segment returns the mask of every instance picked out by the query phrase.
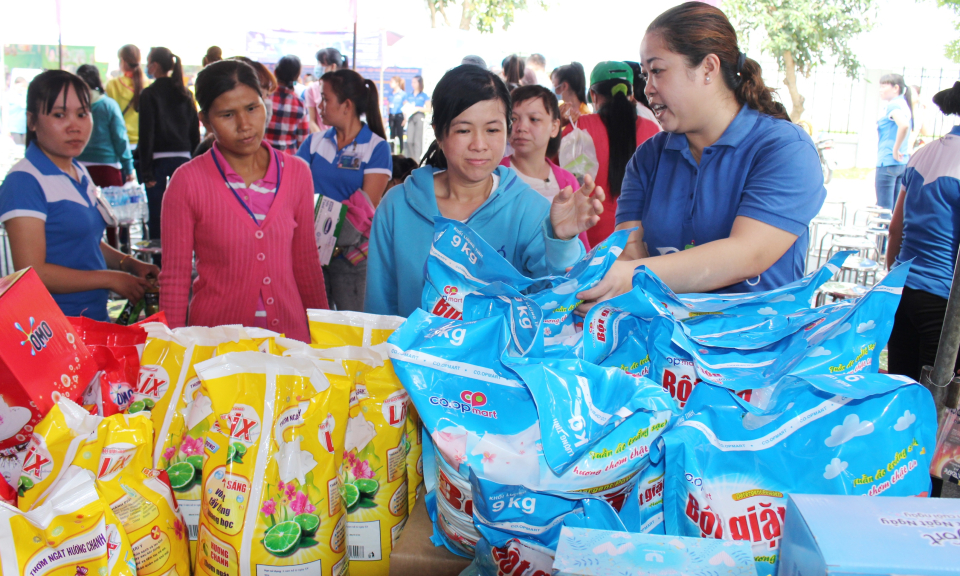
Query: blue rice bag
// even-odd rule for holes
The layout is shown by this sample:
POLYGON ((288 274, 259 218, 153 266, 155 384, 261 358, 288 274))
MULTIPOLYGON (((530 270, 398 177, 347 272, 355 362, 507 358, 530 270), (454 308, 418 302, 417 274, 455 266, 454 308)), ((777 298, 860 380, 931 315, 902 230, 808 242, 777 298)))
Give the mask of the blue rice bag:
POLYGON ((677 318, 681 320, 706 314, 761 315, 769 315, 788 314, 810 308, 813 297, 819 287, 828 281, 839 271, 846 258, 853 254, 853 250, 836 253, 822 268, 799 280, 770 291, 734 294, 686 294, 678 296, 653 273, 644 267, 642 273, 634 276, 634 285, 648 294, 651 299, 658 303, 677 318))
POLYGON ((937 415, 929 391, 909 378, 891 375, 789 376, 775 385, 765 409, 754 407, 724 388, 706 383, 696 386, 677 425, 663 435, 654 448, 653 460, 664 462, 666 472, 663 499, 666 534, 752 542, 759 576, 775 576, 788 493, 905 496, 928 496, 931 484, 928 471, 936 437, 937 415))

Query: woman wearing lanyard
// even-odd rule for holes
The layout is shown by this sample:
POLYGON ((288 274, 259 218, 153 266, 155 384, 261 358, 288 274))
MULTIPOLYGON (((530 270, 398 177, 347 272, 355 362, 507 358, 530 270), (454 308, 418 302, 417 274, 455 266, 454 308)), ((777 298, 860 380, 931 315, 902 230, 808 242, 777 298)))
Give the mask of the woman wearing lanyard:
POLYGON ((641 64, 647 76, 646 95, 664 130, 645 142, 627 165, 617 209, 617 229, 639 227, 617 264, 597 287, 580 294, 582 313, 595 303, 630 290, 634 268, 645 264, 677 293, 766 291, 802 277, 810 221, 818 212, 826 196, 817 150, 808 134, 789 121, 783 107, 772 100, 771 91, 762 83, 760 66, 740 52, 735 31, 721 10, 701 2, 688 2, 664 12, 649 25, 641 45, 641 64))
POLYGON ((196 89, 202 123, 216 138, 212 149, 181 167, 172 178, 163 202, 164 266, 160 276, 161 292, 160 303, 171 327, 235 324, 264 327, 302 341, 309 341, 306 308, 327 308, 326 294, 313 229, 313 198, 309 172, 303 164, 275 151, 263 138, 267 119, 257 74, 247 63, 226 59, 206 66, 197 76, 196 89), (193 283, 193 298, 188 301, 194 253, 198 277, 193 283))
POLYGON ((379 100, 376 84, 351 70, 339 70, 322 75, 322 121, 331 127, 324 133, 312 133, 296 153, 310 164, 315 192, 324 197, 347 206, 346 219, 337 238, 332 258, 325 269, 329 301, 339 310, 363 311, 366 280, 368 239, 375 207, 379 204, 392 173, 392 161, 379 110, 379 100), (367 123, 361 122, 360 117, 365 114, 367 123))

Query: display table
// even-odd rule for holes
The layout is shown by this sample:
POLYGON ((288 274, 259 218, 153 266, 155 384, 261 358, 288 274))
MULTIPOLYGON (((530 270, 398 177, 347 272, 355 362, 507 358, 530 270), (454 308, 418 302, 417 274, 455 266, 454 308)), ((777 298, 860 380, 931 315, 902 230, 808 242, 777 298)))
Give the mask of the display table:
POLYGON ((470 560, 451 553, 443 546, 437 547, 429 540, 433 532, 433 527, 425 507, 424 498, 420 497, 390 557, 390 576, 457 576, 470 564, 470 560))

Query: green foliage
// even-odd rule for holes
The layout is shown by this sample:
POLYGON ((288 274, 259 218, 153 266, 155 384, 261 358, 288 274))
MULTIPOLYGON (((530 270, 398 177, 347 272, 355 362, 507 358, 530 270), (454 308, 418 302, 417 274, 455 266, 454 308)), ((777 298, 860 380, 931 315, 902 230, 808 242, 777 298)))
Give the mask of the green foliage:
MULTIPOLYGON (((724 0, 723 8, 741 37, 741 45, 747 45, 750 32, 759 31, 767 33, 761 49, 777 59, 780 68, 784 69, 784 53, 790 51, 796 64, 797 72, 806 76, 818 65, 827 64, 829 54, 833 56, 833 64, 843 68, 852 79, 858 76, 861 66, 849 43, 857 35, 870 29, 876 12, 874 0, 724 0)), ((937 0, 939 1, 960 2, 960 0, 937 0)))
MULTIPOLYGON (((496 25, 500 25, 505 31, 513 22, 517 11, 527 10, 527 0, 473 0, 473 24, 477 31, 491 33, 496 25)), ((547 6, 545 0, 535 0, 536 4, 545 10, 547 6)))
MULTIPOLYGON (((960 63, 960 37, 947 43, 945 47, 945 55, 955 62, 960 63)), ((938 7, 946 7, 950 9, 959 17, 960 17, 960 0, 937 0, 938 7)), ((955 22, 955 28, 960 33, 960 18, 955 22)))

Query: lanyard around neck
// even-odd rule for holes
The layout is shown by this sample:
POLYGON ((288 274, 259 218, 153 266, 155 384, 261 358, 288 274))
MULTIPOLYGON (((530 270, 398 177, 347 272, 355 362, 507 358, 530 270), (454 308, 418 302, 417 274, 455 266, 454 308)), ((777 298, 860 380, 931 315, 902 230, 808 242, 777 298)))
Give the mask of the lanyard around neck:
MULTIPOLYGON (((250 216, 259 228, 260 223, 251 209, 230 184, 218 160, 215 152, 211 151, 211 155, 220 174, 227 187, 250 216)), ((282 176, 282 171, 280 166, 278 153, 274 150, 274 160, 277 172, 277 181, 275 193, 279 192, 282 176)))

